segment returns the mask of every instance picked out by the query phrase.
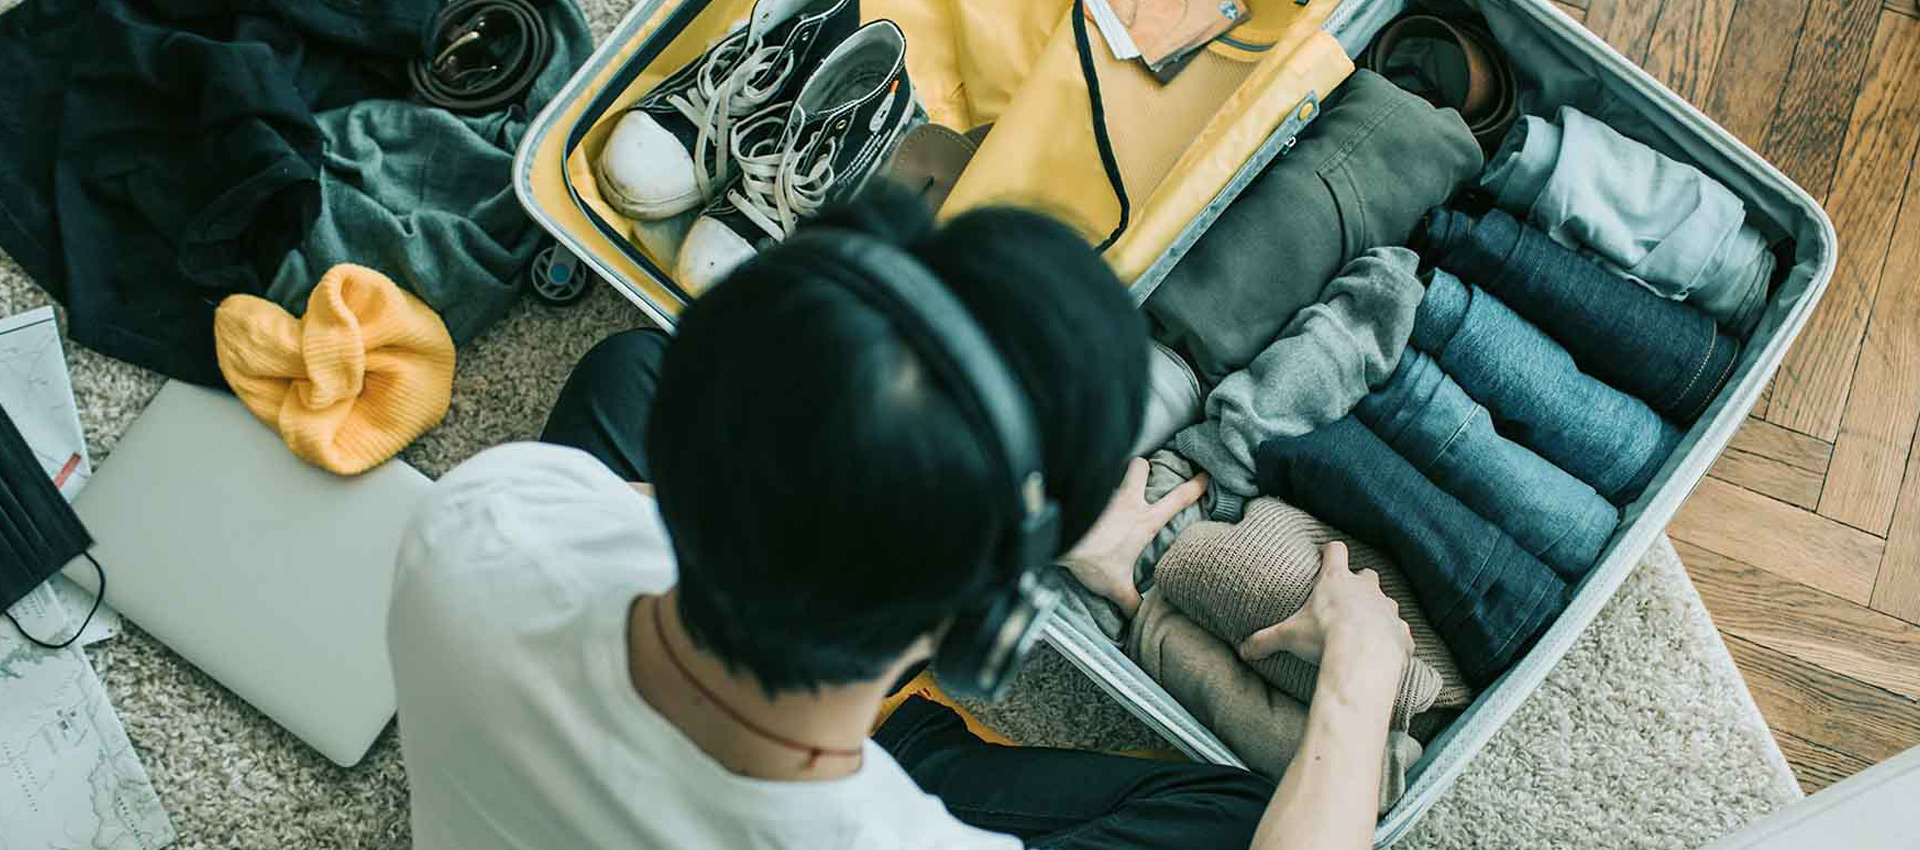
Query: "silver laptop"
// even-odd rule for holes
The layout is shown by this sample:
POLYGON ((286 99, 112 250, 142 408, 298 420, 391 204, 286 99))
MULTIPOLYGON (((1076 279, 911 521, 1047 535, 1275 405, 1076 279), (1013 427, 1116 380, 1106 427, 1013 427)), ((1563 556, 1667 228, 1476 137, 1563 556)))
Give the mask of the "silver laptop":
MULTIPOLYGON (((304 463, 234 397, 171 381, 128 430, 76 501, 76 509, 97 542, 93 551, 107 575, 107 603, 330 759, 346 767, 360 761, 396 710, 387 646, 385 624, 399 535, 431 481, 397 459, 356 478, 342 478, 304 463)), ((83 559, 68 565, 64 574, 96 590, 96 571, 83 559)))

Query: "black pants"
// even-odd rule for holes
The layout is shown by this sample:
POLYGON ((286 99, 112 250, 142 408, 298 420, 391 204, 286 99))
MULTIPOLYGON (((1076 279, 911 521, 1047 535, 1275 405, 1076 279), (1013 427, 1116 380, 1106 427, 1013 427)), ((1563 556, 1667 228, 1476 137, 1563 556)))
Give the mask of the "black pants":
MULTIPOLYGON (((957 818, 976 827, 1017 836, 1030 847, 1093 850, 1097 848, 1246 848, 1275 785, 1243 770, 1211 765, 1150 760, 1059 749, 1000 746, 979 740, 950 708, 912 696, 873 735, 923 790, 940 798, 957 818)), ((646 481, 645 433, 668 337, 655 330, 623 332, 600 343, 578 364, 562 390, 541 440, 579 448, 597 456, 625 480, 646 481)))

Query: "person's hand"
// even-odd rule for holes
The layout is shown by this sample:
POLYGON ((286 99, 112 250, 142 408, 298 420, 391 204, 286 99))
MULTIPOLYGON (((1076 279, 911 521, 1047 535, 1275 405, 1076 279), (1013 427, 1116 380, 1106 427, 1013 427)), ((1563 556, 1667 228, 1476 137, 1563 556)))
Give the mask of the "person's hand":
POLYGON ((1382 761, 1388 746, 1389 722, 1412 644, 1410 632, 1398 615, 1398 605, 1381 591, 1378 575, 1370 570, 1350 571, 1345 546, 1336 542, 1321 547, 1321 570, 1305 605, 1288 619, 1250 635, 1240 646, 1241 657, 1251 662, 1286 650, 1320 665, 1303 735, 1251 843, 1255 850, 1347 848, 1362 850, 1371 846, 1377 819, 1376 804, 1383 780, 1382 761))
POLYGON ((1133 566, 1143 550, 1177 513, 1199 500, 1207 488, 1207 476, 1202 473, 1176 487, 1155 503, 1147 503, 1145 492, 1150 463, 1137 457, 1130 462, 1123 479, 1106 509, 1080 541, 1062 557, 1061 561, 1083 586, 1115 603, 1131 619, 1141 602, 1133 581, 1133 566))
POLYGON ((1378 574, 1372 570, 1350 571, 1345 544, 1332 541, 1321 548, 1321 571, 1305 605, 1290 618, 1251 634, 1238 648, 1242 659, 1252 661, 1285 651, 1322 666, 1322 676, 1374 690, 1382 680, 1395 689, 1414 645, 1409 628, 1400 617, 1398 603, 1381 592, 1378 574))

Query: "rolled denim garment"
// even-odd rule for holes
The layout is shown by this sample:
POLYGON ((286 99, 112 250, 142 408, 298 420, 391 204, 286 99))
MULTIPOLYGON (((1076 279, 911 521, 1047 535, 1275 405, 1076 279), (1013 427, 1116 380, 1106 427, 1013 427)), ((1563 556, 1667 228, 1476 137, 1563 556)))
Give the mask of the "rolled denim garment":
POLYGON ((1259 480, 1264 492, 1279 497, 1339 529, 1386 550, 1401 565, 1433 627, 1453 653, 1468 683, 1484 688, 1509 667, 1565 607, 1571 593, 1568 583, 1500 530, 1429 480, 1351 415, 1302 436, 1271 439, 1259 449, 1259 480))
POLYGON ((1445 201, 1481 171, 1484 155, 1457 111, 1436 108, 1373 72, 1356 71, 1326 102, 1319 117, 1305 127, 1291 152, 1275 160, 1228 206, 1171 271, 1143 305, 1156 322, 1158 338, 1189 354, 1203 379, 1211 385, 1254 361, 1299 311, 1321 299, 1322 289, 1351 261, 1372 247, 1403 245, 1424 211, 1445 201))
POLYGON ((1626 505, 1639 495, 1681 440, 1681 432, 1644 403, 1580 371, 1566 350, 1485 290, 1465 284, 1443 269, 1434 270, 1415 320, 1411 345, 1429 354, 1468 395, 1488 409, 1500 432, 1586 483, 1615 505, 1626 505))
POLYGON ((1746 206, 1729 189, 1694 167, 1672 159, 1573 108, 1560 107, 1557 125, 1535 115, 1517 122, 1479 180, 1500 207, 1541 227, 1551 238, 1570 248, 1584 245, 1659 296, 1693 303, 1738 337, 1746 339, 1762 314, 1776 259, 1759 232, 1746 224, 1746 206))
POLYGON ((1389 380, 1358 404, 1354 414, 1398 453, 1442 489, 1510 535, 1522 548, 1539 558, 1570 584, 1579 581, 1597 560, 1618 524, 1619 512, 1587 484, 1497 432, 1488 410, 1471 399, 1427 354, 1409 350, 1389 380))
POLYGON ((1204 420, 1177 433, 1171 447, 1210 472, 1214 501, 1209 517, 1227 522, 1239 521, 1245 500, 1257 494, 1253 456, 1260 443, 1272 437, 1299 434, 1347 414, 1362 397, 1390 375, 1406 345, 1425 288, 1417 277, 1418 255, 1403 247, 1373 248, 1343 267, 1339 276, 1327 284, 1318 301, 1299 311, 1251 364, 1228 375, 1207 395, 1204 420))
POLYGON ((1428 260, 1495 295, 1566 348, 1582 370, 1645 401, 1652 409, 1682 426, 1697 419, 1731 377, 1742 346, 1737 338, 1720 330, 1711 317, 1689 305, 1665 299, 1622 280, 1503 211, 1493 208, 1480 217, 1446 207, 1432 210, 1415 233, 1415 243, 1428 260))

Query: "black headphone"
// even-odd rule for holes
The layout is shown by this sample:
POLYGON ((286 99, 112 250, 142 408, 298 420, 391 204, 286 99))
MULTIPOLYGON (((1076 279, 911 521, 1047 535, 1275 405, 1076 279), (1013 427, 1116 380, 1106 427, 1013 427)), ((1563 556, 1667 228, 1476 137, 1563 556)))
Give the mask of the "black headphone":
POLYGON ((1042 449, 1036 422, 1024 389, 964 305, 917 259, 876 237, 841 229, 808 227, 783 244, 822 256, 836 280, 890 320, 909 346, 954 393, 959 406, 999 461, 1008 529, 994 549, 996 562, 1017 570, 1014 582, 989 589, 958 612, 935 651, 932 668, 947 691, 990 699, 1000 697, 1060 600, 1059 587, 1045 580, 1045 568, 1055 556, 1059 535, 1059 508, 1046 494, 1041 463, 1042 449))

